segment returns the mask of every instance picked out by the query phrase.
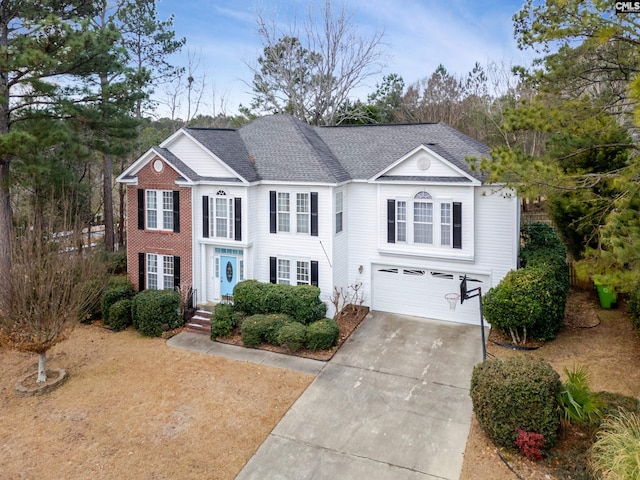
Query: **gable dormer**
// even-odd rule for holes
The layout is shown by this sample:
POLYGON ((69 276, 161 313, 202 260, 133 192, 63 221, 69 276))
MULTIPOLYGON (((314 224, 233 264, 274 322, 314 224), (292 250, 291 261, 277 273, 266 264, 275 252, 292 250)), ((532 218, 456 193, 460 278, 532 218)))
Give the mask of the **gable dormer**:
POLYGON ((479 185, 481 182, 437 152, 446 153, 435 144, 424 144, 415 148, 370 179, 376 182, 403 182, 437 184, 456 184, 479 185))

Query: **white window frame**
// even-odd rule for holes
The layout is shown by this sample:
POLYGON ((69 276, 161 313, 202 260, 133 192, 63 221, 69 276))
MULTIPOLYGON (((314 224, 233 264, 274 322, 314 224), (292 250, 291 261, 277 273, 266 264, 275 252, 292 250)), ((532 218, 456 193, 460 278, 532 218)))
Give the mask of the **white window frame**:
POLYGON ((173 231, 173 191, 167 190, 161 190, 147 189, 145 192, 145 228, 151 230, 164 230, 173 231))
POLYGON ((452 216, 453 215, 451 202, 440 202, 440 246, 452 246, 453 231, 453 227, 452 216))
POLYGON ((287 233, 291 232, 291 217, 290 212, 291 208, 290 199, 290 193, 286 192, 277 192, 277 231, 280 233, 287 233))
POLYGON ((408 236, 407 227, 407 200, 396 200, 396 242, 401 243, 407 243, 408 236))
POLYGON ((343 231, 344 211, 344 198, 343 191, 337 191, 335 194, 335 234, 339 233, 343 231))
POLYGON ((150 290, 174 290, 174 256, 150 253, 146 253, 146 288, 150 290))
POLYGON ((277 278, 276 283, 281 284, 291 284, 291 261, 286 258, 277 258, 277 278))
POLYGON ((431 247, 453 248, 453 201, 448 198, 433 198, 426 192, 422 191, 410 198, 405 197, 395 198, 395 244, 400 244, 431 247), (431 214, 424 217, 424 221, 416 221, 417 204, 430 204, 431 214), (415 225, 426 225, 426 229, 431 231, 431 236, 427 235, 427 242, 416 241, 417 230, 415 225))
POLYGON ((296 260, 296 281, 295 285, 310 285, 311 281, 311 265, 309 261, 300 260, 296 260))
POLYGON ((234 239, 234 220, 235 216, 234 207, 234 198, 227 195, 223 190, 219 190, 215 196, 209 196, 209 238, 216 238, 234 239), (222 223, 224 221, 224 227, 222 223))
POLYGON ((277 262, 276 283, 280 284, 299 285, 311 285, 311 260, 304 258, 277 257, 277 262))
POLYGON ((296 203, 296 233, 306 234, 310 234, 310 220, 311 216, 310 201, 310 193, 295 193, 296 203))

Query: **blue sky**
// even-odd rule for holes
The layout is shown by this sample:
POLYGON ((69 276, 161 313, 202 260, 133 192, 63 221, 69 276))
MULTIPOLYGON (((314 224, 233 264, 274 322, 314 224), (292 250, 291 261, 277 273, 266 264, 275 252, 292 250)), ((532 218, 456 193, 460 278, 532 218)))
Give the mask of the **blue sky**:
MULTIPOLYGON (((470 71, 477 61, 484 66, 491 62, 508 64, 529 64, 533 56, 532 52, 520 52, 513 37, 512 15, 522 6, 523 0, 349 0, 345 3, 348 11, 353 13, 352 22, 360 35, 367 36, 378 30, 384 30, 383 42, 388 56, 382 73, 369 81, 370 85, 357 96, 364 98, 386 74, 398 73, 408 85, 428 76, 442 63, 452 74, 463 75, 470 71)), ((246 63, 254 64, 262 48, 257 33, 256 12, 260 9, 265 17, 287 24, 295 15, 299 19, 305 16, 309 6, 320 7, 324 0, 201 0, 194 2, 183 0, 158 0, 158 12, 161 19, 175 14, 174 25, 177 35, 186 37, 187 43, 181 54, 170 60, 177 65, 186 65, 188 51, 200 60, 198 73, 206 79, 203 114, 211 114, 214 94, 219 108, 220 99, 224 99, 228 115, 235 113, 239 104, 249 105, 251 73, 246 63)), ((334 9, 340 5, 340 0, 333 0, 334 9)), ((156 97, 164 97, 161 87, 156 97)))

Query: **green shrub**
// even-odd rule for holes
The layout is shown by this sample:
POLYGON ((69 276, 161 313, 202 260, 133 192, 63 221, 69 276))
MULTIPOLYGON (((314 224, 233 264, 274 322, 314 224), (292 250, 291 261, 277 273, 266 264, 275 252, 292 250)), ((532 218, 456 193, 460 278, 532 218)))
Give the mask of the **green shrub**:
POLYGON ((258 282, 257 280, 244 280, 244 281, 237 283, 233 291, 234 303, 234 307, 238 310, 245 312, 247 316, 265 313, 262 304, 262 298, 264 297, 265 283, 258 282))
POLYGON ((138 329, 144 336, 160 336, 163 331, 170 330, 178 327, 183 324, 183 320, 180 315, 180 295, 175 290, 145 290, 135 295, 132 307, 132 320, 134 327, 138 329))
POLYGON ((591 468, 596 478, 617 479, 640 479, 640 421, 635 414, 621 410, 615 415, 608 416, 602 424, 591 450, 591 468))
POLYGON ((304 346, 308 327, 298 322, 293 321, 283 325, 278 331, 277 338, 277 344, 285 347, 292 352, 295 352, 299 350, 304 346))
POLYGON ((629 294, 627 305, 629 311, 631 323, 634 326, 636 330, 640 331, 640 285, 637 285, 629 294))
POLYGON ((211 339, 214 340, 218 337, 226 337, 230 336, 236 326, 239 325, 242 320, 242 313, 235 311, 233 305, 229 304, 220 304, 215 307, 215 311, 211 323, 211 339))
POLYGON ((281 313, 289 314, 294 320, 306 325, 317 320, 324 318, 326 314, 326 306, 320 299, 320 290, 317 286, 307 285, 294 286, 288 285, 283 285, 284 289, 281 313))
POLYGON ((263 339, 268 343, 275 345, 279 345, 278 334, 281 328, 285 325, 294 321, 288 315, 282 314, 273 314, 266 316, 264 331, 264 335, 263 339))
POLYGON ((110 311, 111 306, 117 302, 124 299, 131 299, 134 295, 132 287, 128 283, 125 285, 120 285, 108 287, 101 297, 101 306, 103 322, 106 326, 111 326, 110 311))
POLYGON ((264 341, 276 345, 278 344, 278 332, 282 326, 292 321, 290 317, 280 314, 263 315, 259 314, 245 318, 241 326, 242 341, 244 345, 253 348, 257 347, 264 341))
POLYGON ((471 383, 471 396, 476 417, 481 427, 495 444, 510 448, 514 447, 518 429, 544 435, 546 447, 552 447, 557 443, 560 420, 556 399, 561 387, 559 376, 548 363, 543 360, 522 355, 506 359, 493 359, 477 365, 473 371, 471 383))
POLYGON ((523 343, 530 338, 545 340, 554 338, 562 325, 567 294, 563 285, 554 279, 543 266, 535 266, 509 272, 497 286, 489 290, 483 298, 483 312, 486 319, 492 326, 507 335, 511 335, 515 343, 523 343))
POLYGON ((536 339, 545 340, 554 338, 561 327, 564 319, 566 301, 569 289, 569 271, 566 262, 566 251, 562 243, 553 230, 546 224, 534 223, 523 227, 522 235, 524 243, 521 253, 522 269, 509 272, 497 286, 489 290, 483 298, 483 310, 488 323, 506 335, 510 335, 515 343, 525 343, 527 339, 536 339))
POLYGON ((246 280, 234 286, 234 307, 238 310, 244 311, 247 315, 280 313, 288 315, 298 322, 305 324, 324 318, 326 311, 326 306, 320 299, 320 288, 309 285, 296 286, 281 284, 262 283, 254 280, 246 280))
POLYGON ((306 347, 312 350, 326 350, 335 346, 338 342, 340 331, 338 324, 333 319, 325 318, 309 324, 307 328, 307 332, 306 347))
POLYGON ((120 299, 112 305, 109 310, 109 326, 114 331, 119 331, 124 329, 131 325, 131 310, 132 300, 128 298, 120 299))
POLYGON ((551 257, 559 258, 564 262, 566 258, 566 249, 561 240, 552 227, 546 224, 538 222, 534 222, 521 227, 521 238, 523 242, 523 246, 520 251, 521 266, 526 268, 531 262, 545 261, 551 257))
POLYGON ((127 270, 127 254, 126 249, 111 252, 104 249, 104 244, 100 244, 95 248, 102 262, 106 264, 109 272, 114 275, 119 275, 126 274, 127 270))
POLYGON ((568 379, 562 385, 562 389, 558 395, 558 403, 564 422, 571 424, 594 424, 601 416, 601 408, 603 404, 597 393, 591 391, 589 385, 589 375, 587 367, 583 366, 575 366, 571 372, 565 367, 564 372, 568 379))

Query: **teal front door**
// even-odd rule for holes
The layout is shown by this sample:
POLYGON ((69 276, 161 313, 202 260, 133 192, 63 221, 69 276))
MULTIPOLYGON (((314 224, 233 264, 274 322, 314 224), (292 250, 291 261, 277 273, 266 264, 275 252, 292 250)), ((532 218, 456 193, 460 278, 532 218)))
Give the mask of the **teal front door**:
POLYGON ((221 281, 221 287, 220 291, 222 297, 227 296, 233 296, 233 289, 237 282, 238 277, 237 272, 237 261, 236 257, 222 256, 220 258, 221 269, 220 273, 221 281))

